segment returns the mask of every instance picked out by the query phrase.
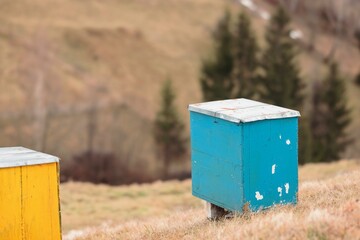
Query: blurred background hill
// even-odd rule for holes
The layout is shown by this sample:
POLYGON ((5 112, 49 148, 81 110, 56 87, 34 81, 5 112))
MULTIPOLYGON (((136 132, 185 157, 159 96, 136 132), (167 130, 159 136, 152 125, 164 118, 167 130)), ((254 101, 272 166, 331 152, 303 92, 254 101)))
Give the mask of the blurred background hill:
MULTIPOLYGON (((117 184, 158 179, 162 170, 153 136, 153 124, 161 105, 161 87, 166 79, 171 79, 177 99, 175 103, 182 121, 188 130, 187 104, 203 101, 199 80, 201 61, 208 56, 213 44, 212 34, 225 9, 229 9, 234 14, 244 10, 249 16, 259 41, 260 48, 264 47, 264 32, 270 16, 280 1, 272 0, 241 0, 237 1, 201 0, 109 0, 105 1, 57 0, 12 1, 4 0, 0 4, 0 146, 20 145, 60 156, 62 160, 63 181, 68 180, 75 176, 79 180, 87 179, 83 175, 91 175, 95 182, 117 184), (86 164, 95 170, 90 173, 81 168, 86 164)), ((307 85, 306 91, 311 92, 312 82, 319 79, 326 71, 323 62, 331 58, 336 60, 344 77, 348 102, 353 120, 346 133, 354 140, 341 157, 354 158, 360 155, 360 87, 354 80, 360 69, 359 43, 356 39, 360 26, 360 2, 355 0, 329 1, 291 0, 285 4, 292 19, 293 37, 299 52, 300 73, 307 85)), ((172 176, 181 177, 189 176, 190 166, 189 155, 185 154, 182 161, 173 164, 170 170, 172 176)), ((308 98, 305 102, 305 107, 310 104, 308 98)))

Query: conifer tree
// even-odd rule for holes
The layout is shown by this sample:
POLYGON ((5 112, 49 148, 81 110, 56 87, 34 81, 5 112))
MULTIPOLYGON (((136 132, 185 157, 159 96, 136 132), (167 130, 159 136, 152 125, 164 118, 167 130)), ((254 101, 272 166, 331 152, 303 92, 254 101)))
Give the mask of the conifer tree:
POLYGON ((351 141, 346 135, 346 129, 351 120, 350 116, 350 112, 347 106, 345 86, 344 81, 339 74, 338 67, 334 61, 328 64, 329 71, 322 84, 319 85, 313 95, 311 120, 311 124, 313 144, 313 150, 312 159, 316 162, 327 162, 337 160, 339 159, 340 155, 346 148, 351 141))
MULTIPOLYGON (((355 30, 355 37, 357 41, 358 45, 358 49, 360 53, 360 30, 359 28, 356 32, 355 30)), ((360 88, 360 71, 355 77, 355 84, 357 84, 360 88)))
POLYGON ((327 142, 326 136, 328 131, 328 127, 326 125, 326 118, 328 115, 328 109, 324 101, 324 84, 319 81, 315 81, 312 87, 311 106, 310 117, 311 141, 312 139, 311 148, 311 158, 306 160, 313 162, 325 162, 326 146, 327 142))
POLYGON ((299 120, 299 129, 298 133, 299 137, 299 143, 298 147, 299 151, 299 164, 304 164, 311 161, 312 157, 312 152, 313 140, 311 137, 311 131, 310 122, 307 117, 303 115, 299 120))
POLYGON ((233 67, 232 44, 232 34, 230 28, 230 21, 231 19, 229 11, 226 11, 222 19, 220 20, 214 33, 215 45, 214 57, 203 61, 202 65, 200 81, 204 99, 206 101, 225 99, 230 98, 232 95, 233 85, 234 87, 232 76, 233 67))
POLYGON ((254 33, 251 27, 251 23, 249 18, 243 11, 239 15, 236 30, 234 42, 234 48, 235 52, 234 57, 234 68, 235 86, 236 90, 235 97, 239 97, 250 98, 254 97, 256 91, 255 86, 256 73, 259 63, 257 58, 257 54, 259 49, 254 33))
POLYGON ((360 71, 355 78, 355 82, 359 87, 360 85, 360 71))
POLYGON ((177 110, 175 105, 175 101, 176 97, 170 80, 166 80, 164 84, 161 93, 161 108, 156 116, 155 123, 155 128, 154 135, 158 150, 159 156, 163 163, 163 176, 165 179, 168 175, 168 173, 171 162, 178 160, 186 153, 186 139, 183 135, 184 129, 184 125, 179 118, 177 110))
POLYGON ((346 93, 345 88, 344 79, 340 76, 337 63, 332 62, 328 65, 329 69, 329 72, 324 82, 324 97, 323 101, 327 110, 325 121, 325 126, 327 126, 327 133, 325 137, 326 141, 326 150, 324 158, 324 161, 331 161, 339 159, 340 155, 346 148, 351 141, 347 138, 345 130, 351 121, 350 115, 350 111, 347 107, 346 93))
POLYGON ((267 48, 263 54, 261 63, 264 74, 259 77, 262 87, 262 99, 267 102, 281 106, 300 110, 302 106, 304 97, 302 91, 304 86, 299 75, 299 70, 295 61, 296 53, 294 43, 290 36, 290 26, 289 28, 290 18, 283 7, 279 7, 272 17, 266 33, 266 38, 267 48))

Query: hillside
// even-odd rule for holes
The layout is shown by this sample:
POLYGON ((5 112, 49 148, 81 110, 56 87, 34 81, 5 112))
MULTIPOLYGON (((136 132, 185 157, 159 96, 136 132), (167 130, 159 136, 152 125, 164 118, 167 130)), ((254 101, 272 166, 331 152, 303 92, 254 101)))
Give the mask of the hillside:
POLYGON ((261 239, 360 239, 360 183, 359 179, 360 169, 360 161, 351 160, 345 160, 329 164, 309 164, 299 168, 299 202, 295 207, 289 206, 280 206, 260 213, 237 217, 233 219, 216 222, 207 221, 204 206, 201 200, 191 196, 191 180, 182 181, 156 182, 152 184, 133 185, 116 187, 69 182, 61 185, 61 199, 63 232, 64 240, 77 239, 238 239, 246 238, 261 239))
POLYGON ((0 30, 0 48, 4 56, 0 76, 0 134, 5 137, 0 139, 0 145, 21 145, 61 156, 64 167, 73 156, 86 150, 87 126, 87 109, 94 106, 98 108, 98 124, 95 142, 96 150, 115 153, 119 159, 124 159, 136 170, 144 160, 148 162, 150 173, 156 172, 155 156, 151 133, 151 122, 158 108, 160 84, 168 77, 172 77, 177 90, 178 105, 185 122, 187 103, 201 100, 197 79, 198 69, 201 56, 210 45, 208 38, 211 27, 221 14, 224 4, 218 1, 207 0, 197 1, 111 1, 101 2, 92 0, 85 4, 81 1, 47 1, 37 0, 29 2, 3 1, 0 6, 1 23, 0 30), (46 127, 45 134, 46 144, 40 150, 36 143, 37 121, 36 115, 38 106, 45 108, 46 127), (116 112, 112 110, 120 105, 124 107, 116 112), (42 95, 37 94, 38 87, 43 89, 42 95))
MULTIPOLYGON (((0 73, 0 133, 3 137, 0 141, 0 145, 22 145, 61 156, 63 165, 76 154, 86 150, 87 126, 87 110, 96 106, 99 118, 95 143, 97 149, 108 152, 113 152, 121 159, 125 158, 135 170, 145 159, 149 164, 151 173, 156 173, 157 169, 152 137, 151 124, 159 104, 159 90, 163 81, 169 77, 174 81, 178 98, 177 104, 184 122, 188 122, 186 106, 190 103, 202 101, 198 79, 201 59, 210 54, 212 28, 227 6, 235 12, 241 9, 248 12, 259 37, 263 35, 267 21, 240 5, 238 1, 198 0, 150 0, 91 1, 55 0, 13 1, 5 0, 0 4, 0 49, 2 55, 0 73), (119 106, 124 107, 116 113, 112 110, 119 106), (37 121, 44 124, 39 128, 37 121), (132 148, 130 154, 128 145, 132 148)), ((335 57, 340 63, 342 71, 347 77, 348 98, 354 119, 360 119, 360 103, 357 98, 360 93, 360 89, 354 86, 350 78, 358 71, 360 59, 355 43, 344 36, 338 40, 335 57)), ((314 45, 315 51, 311 52, 303 51, 298 59, 302 66, 302 74, 309 84, 314 77, 319 79, 324 70, 320 58, 328 54, 334 41, 331 33, 319 29, 314 45)), ((351 148, 346 152, 345 157, 356 157, 360 152, 360 122, 355 120, 349 129, 350 135, 356 140, 351 148)), ((310 41, 309 30, 302 15, 293 15, 293 25, 304 32, 303 40, 299 44, 300 49, 310 41)), ((253 1, 270 13, 274 6, 262 1, 253 1)))

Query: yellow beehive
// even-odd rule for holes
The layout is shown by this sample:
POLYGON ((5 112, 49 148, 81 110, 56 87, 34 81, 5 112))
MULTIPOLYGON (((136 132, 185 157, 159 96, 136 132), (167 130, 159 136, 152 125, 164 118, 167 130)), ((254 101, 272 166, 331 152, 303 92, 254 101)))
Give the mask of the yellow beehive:
POLYGON ((33 240, 54 240, 61 239, 60 207, 59 202, 59 158, 46 154, 37 152, 21 147, 13 147, 9 148, 0 148, 0 240, 16 240, 20 239, 33 240))

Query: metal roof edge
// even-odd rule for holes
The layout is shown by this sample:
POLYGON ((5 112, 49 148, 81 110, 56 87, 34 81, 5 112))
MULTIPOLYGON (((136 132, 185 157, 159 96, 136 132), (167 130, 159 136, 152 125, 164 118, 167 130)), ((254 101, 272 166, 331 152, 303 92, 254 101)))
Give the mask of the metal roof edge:
POLYGON ((301 115, 299 111, 293 110, 293 112, 287 112, 284 114, 280 116, 278 115, 280 114, 268 115, 262 118, 254 117, 249 117, 249 118, 242 121, 240 122, 248 123, 246 122, 251 122, 265 120, 277 119, 290 118, 297 117, 301 117, 301 115))
POLYGON ((53 163, 57 163, 61 160, 58 157, 44 153, 35 151, 33 150, 22 147, 10 147, 6 148, 0 148, 0 168, 6 168, 23 166, 36 165, 53 163))
MULTIPOLYGON (((288 118, 297 117, 301 117, 301 115, 299 111, 280 107, 278 108, 282 108, 285 110, 284 113, 277 113, 272 115, 268 115, 260 117, 258 116, 248 117, 245 119, 240 120, 234 117, 227 115, 222 112, 217 112, 204 109, 195 106, 195 104, 189 104, 188 106, 188 110, 190 111, 199 113, 210 116, 225 120, 236 123, 245 123, 264 120, 277 119, 288 118)), ((266 105, 272 106, 279 107, 274 105, 269 104, 263 104, 266 105)))

